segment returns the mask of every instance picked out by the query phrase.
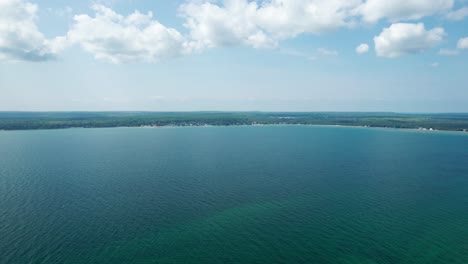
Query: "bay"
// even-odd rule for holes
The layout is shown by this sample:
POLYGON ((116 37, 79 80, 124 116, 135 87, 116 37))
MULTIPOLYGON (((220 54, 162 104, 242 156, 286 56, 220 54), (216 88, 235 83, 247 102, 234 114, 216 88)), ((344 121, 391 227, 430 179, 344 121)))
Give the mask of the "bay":
POLYGON ((198 127, 75 129, 26 131, 0 131, 0 263, 287 263, 468 263, 468 135, 460 133, 340 127, 302 126, 243 126, 237 127, 198 127))

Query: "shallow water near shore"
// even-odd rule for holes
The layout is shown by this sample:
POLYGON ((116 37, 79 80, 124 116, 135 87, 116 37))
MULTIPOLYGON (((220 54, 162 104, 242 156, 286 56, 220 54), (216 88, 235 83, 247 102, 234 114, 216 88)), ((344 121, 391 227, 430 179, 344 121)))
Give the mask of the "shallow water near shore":
POLYGON ((468 137, 462 133, 441 133, 379 129, 314 126, 243 126, 239 127, 173 127, 166 129, 117 128, 22 131, 3 131, 0 135, 0 263, 417 263, 468 263, 468 137))

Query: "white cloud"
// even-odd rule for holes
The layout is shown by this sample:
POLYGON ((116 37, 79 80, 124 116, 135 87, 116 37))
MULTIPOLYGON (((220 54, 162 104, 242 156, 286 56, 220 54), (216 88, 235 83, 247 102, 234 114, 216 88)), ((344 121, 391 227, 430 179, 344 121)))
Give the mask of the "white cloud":
POLYGON ((262 47, 276 46, 275 41, 268 36, 255 22, 257 14, 258 5, 254 2, 249 2, 241 0, 234 0, 232 1, 227 1, 223 7, 210 2, 199 2, 191 1, 185 4, 180 7, 180 13, 186 20, 185 26, 190 30, 191 46, 196 49, 201 49, 242 44, 252 46, 257 48, 262 47))
MULTIPOLYGON (((186 36, 174 29, 167 27, 155 20, 151 12, 145 14, 136 11, 128 15, 119 14, 107 7, 98 4, 92 6, 93 15, 83 14, 73 16, 74 21, 66 36, 48 39, 38 30, 35 21, 38 7, 24 0, 0 0, 0 60, 45 60, 55 57, 57 53, 69 45, 76 44, 86 51, 91 53, 98 59, 116 63, 137 62, 154 62, 204 49, 227 46, 243 45, 258 48, 276 48, 279 42, 303 34, 322 34, 342 28, 352 28, 364 21, 374 22, 384 18, 391 21, 419 19, 423 17, 446 12, 452 9, 455 0, 270 0, 188 0, 179 7, 179 13, 185 20, 184 26, 189 30, 186 36)), ((377 55, 387 57, 397 57, 401 55, 420 52, 440 44, 445 33, 441 27, 426 31, 423 24, 410 24, 398 23, 392 25, 374 38, 377 55)), ((462 19, 468 11, 467 7, 446 14, 448 19, 462 19)), ((317 55, 338 55, 337 50, 317 49, 317 55)), ((369 51, 369 45, 364 43, 355 48, 357 53, 362 54, 369 51)), ((62 14, 71 14, 72 8, 64 8, 62 14)), ((448 51, 441 50, 439 54, 448 55, 448 51)))
POLYGON ((361 54, 367 53, 369 50, 369 45, 364 43, 356 47, 356 53, 361 54))
POLYGON ((434 62, 429 65, 430 66, 434 68, 436 68, 440 66, 440 64, 438 62, 434 62))
POLYGON ((457 44, 457 48, 460 49, 468 49, 468 37, 466 37, 461 39, 460 39, 457 44))
POLYGON ((73 8, 69 6, 61 8, 46 8, 46 10, 49 14, 61 17, 71 17, 73 13, 73 8))
POLYGON ((446 15, 446 18, 450 20, 462 20, 466 17, 468 16, 468 7, 464 7, 457 10, 450 12, 446 15))
POLYGON ((259 0, 255 1, 245 0, 190 0, 180 7, 180 15, 186 19, 185 26, 189 29, 192 48, 201 49, 212 47, 239 45, 251 46, 256 48, 273 47, 277 46, 279 41, 297 36, 304 33, 319 34, 329 32, 341 28, 354 27, 363 21, 368 22, 375 22, 381 19, 387 19, 391 21, 416 20, 428 16, 449 12, 454 7, 454 0, 333 0, 259 0))
POLYGON ((430 16, 436 14, 448 11, 453 7, 454 1, 452 0, 369 0, 361 6, 360 11, 365 21, 370 22, 374 22, 385 18, 394 22, 404 20, 416 20, 426 16, 430 16))
POLYGON ((154 62, 166 58, 177 56, 185 52, 185 39, 177 30, 166 27, 152 19, 152 13, 142 14, 137 11, 127 16, 120 15, 108 8, 101 5, 95 5, 91 8, 96 12, 95 17, 91 17, 85 14, 74 16, 74 23, 67 35, 68 39, 71 43, 77 43, 86 51, 94 54, 95 58, 116 63, 121 63, 137 61, 150 62, 154 62))
POLYGON ((453 56, 458 54, 459 52, 458 50, 444 49, 440 49, 439 51, 439 55, 453 56))
POLYGON ((317 52, 321 55, 326 56, 336 56, 338 55, 338 51, 334 50, 330 50, 325 48, 319 48, 318 50, 317 48, 317 52))
POLYGON ((258 25, 279 38, 293 37, 302 33, 312 33, 317 34, 329 32, 337 29, 341 27, 350 27, 354 26, 355 22, 352 18, 356 13, 357 7, 361 4, 361 0, 330 0, 326 1, 318 0, 273 0, 269 1, 263 1, 261 6, 258 10, 258 25))
POLYGON ((193 48, 199 49, 210 47, 237 45, 245 45, 257 48, 270 47, 275 47, 278 41, 296 36, 303 33, 311 33, 318 34, 335 30, 341 27, 352 27, 355 23, 352 17, 362 0, 330 0, 326 1, 316 0, 281 0, 259 1, 235 0, 213 1, 196 1, 192 0, 180 7, 180 13, 187 21, 185 25, 189 30, 193 48))
POLYGON ((64 39, 61 37, 53 39, 47 39, 38 29, 35 22, 38 9, 37 5, 20 0, 0 0, 0 60, 17 61, 15 60, 34 61, 41 61, 53 59, 58 51, 63 49, 64 39))
POLYGON ((419 53, 434 47, 442 43, 445 33, 443 28, 434 28, 430 30, 426 30, 423 23, 412 24, 410 23, 396 23, 387 28, 384 29, 379 36, 374 37, 375 48, 378 56, 392 58, 401 56, 407 54, 412 54, 419 53))

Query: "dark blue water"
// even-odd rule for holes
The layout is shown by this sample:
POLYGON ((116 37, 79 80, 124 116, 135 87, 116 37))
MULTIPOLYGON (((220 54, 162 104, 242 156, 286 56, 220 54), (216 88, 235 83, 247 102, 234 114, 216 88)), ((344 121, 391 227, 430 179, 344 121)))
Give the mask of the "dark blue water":
POLYGON ((468 135, 460 133, 427 132, 355 128, 297 126, 267 126, 263 127, 144 128, 83 129, 0 132, 0 263, 325 263, 461 263, 468 264, 468 135))

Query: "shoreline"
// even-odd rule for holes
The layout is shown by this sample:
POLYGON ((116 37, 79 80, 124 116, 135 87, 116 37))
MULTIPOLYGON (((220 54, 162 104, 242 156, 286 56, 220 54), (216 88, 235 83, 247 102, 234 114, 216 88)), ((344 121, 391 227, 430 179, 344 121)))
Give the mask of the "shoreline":
POLYGON ((425 132, 429 132, 427 133, 435 132, 437 133, 444 132, 462 134, 468 134, 468 131, 446 130, 431 129, 409 128, 384 127, 372 126, 343 125, 312 124, 256 124, 252 125, 212 125, 190 126, 144 126, 136 127, 138 126, 132 127, 119 127, 122 128, 155 128, 153 129, 162 128, 180 128, 199 127, 197 128, 206 127, 252 127, 256 126, 261 127, 265 127, 272 126, 270 127, 283 126, 294 126, 327 127, 354 128, 371 129, 393 130, 398 131, 404 131, 425 132))
POLYGON ((422 128, 405 128, 389 127, 369 126, 347 125, 321 124, 252 124, 230 125, 205 125, 174 125, 152 126, 121 126, 99 127, 77 127, 55 128, 31 129, 14 129, 10 130, 0 129, 0 132, 35 131, 61 130, 80 129, 102 129, 125 128, 159 129, 166 128, 192 128, 215 127, 274 127, 285 126, 324 127, 331 127, 352 128, 375 129, 402 131, 424 132, 433 133, 431 132, 442 133, 440 132, 447 133, 464 135, 468 135, 468 131, 450 130, 443 130, 422 128))
POLYGON ((167 112, 155 113, 121 112, 111 112, 107 113, 97 112, 84 113, 74 112, 40 113, 35 112, 29 113, 0 113, 0 130, 8 131, 31 130, 67 129, 76 128, 102 128, 135 127, 157 128, 162 127, 195 127, 218 126, 320 126, 353 127, 385 128, 410 130, 468 132, 468 113, 460 114, 415 114, 376 112, 277 112, 184 112, 179 113, 167 112))

